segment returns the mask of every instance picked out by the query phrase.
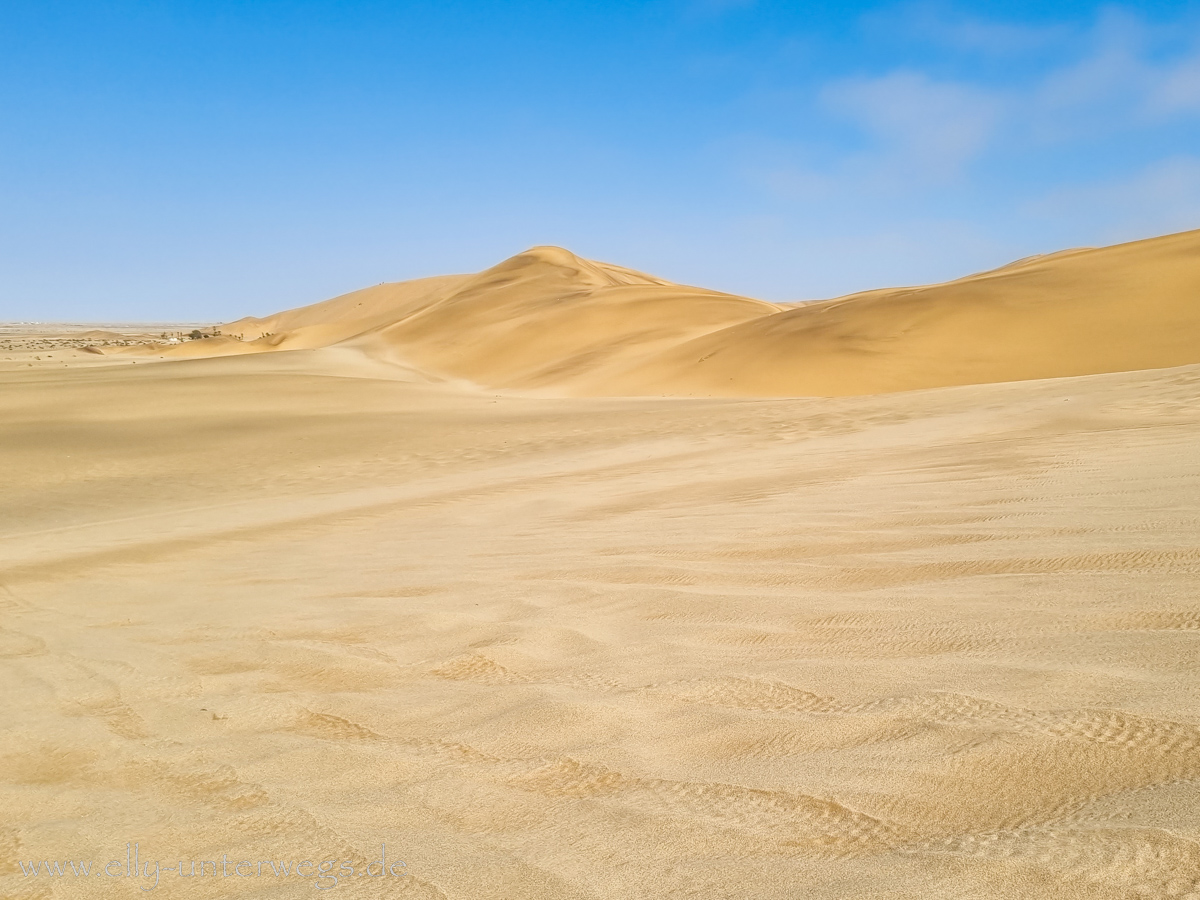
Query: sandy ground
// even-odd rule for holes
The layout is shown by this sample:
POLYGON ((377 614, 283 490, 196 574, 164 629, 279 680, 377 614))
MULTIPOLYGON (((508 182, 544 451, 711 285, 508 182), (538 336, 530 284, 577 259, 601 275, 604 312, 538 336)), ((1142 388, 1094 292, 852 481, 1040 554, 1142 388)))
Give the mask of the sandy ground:
POLYGON ((406 876, 342 877, 336 896, 458 898, 1200 898, 1200 366, 868 396, 806 399, 530 399, 437 382, 349 347, 159 362, 27 347, 0 356, 0 896, 34 898, 139 896, 155 879, 95 874, 137 842, 141 861, 229 860, 228 874, 186 880, 167 870, 155 890, 179 897, 306 897, 329 880, 250 874, 260 860, 375 860, 381 842, 406 876), (25 876, 17 861, 97 860, 92 877, 25 876))

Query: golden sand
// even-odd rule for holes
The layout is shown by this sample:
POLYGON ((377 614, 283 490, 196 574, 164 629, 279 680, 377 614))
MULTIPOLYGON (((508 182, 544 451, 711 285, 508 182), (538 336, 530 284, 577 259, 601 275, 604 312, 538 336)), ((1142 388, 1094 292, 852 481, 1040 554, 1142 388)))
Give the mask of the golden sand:
MULTIPOLYGON (((1060 255, 929 288, 874 293, 792 309, 673 284, 551 250, 533 250, 482 274, 379 286, 313 307, 223 327, 224 337, 126 347, 118 337, 91 354, 68 342, 0 347, 0 896, 33 898, 137 896, 146 879, 24 876, 18 860, 124 860, 127 840, 147 860, 373 860, 381 842, 406 865, 403 879, 343 878, 336 897, 557 898, 1200 898, 1200 364, 1200 237, 1184 236, 1060 255), (854 395, 783 398, 713 396, 755 392, 854 395), (708 394, 704 399, 586 394, 708 394)), ((313 897, 313 878, 240 877, 163 878, 155 890, 186 897, 313 897)))

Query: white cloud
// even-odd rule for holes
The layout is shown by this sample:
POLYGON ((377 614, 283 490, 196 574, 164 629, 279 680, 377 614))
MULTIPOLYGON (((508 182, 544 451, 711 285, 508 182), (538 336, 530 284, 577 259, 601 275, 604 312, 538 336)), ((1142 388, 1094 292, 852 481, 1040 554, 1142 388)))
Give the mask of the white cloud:
POLYGON ((1200 112, 1200 54, 1181 61, 1162 72, 1147 97, 1147 107, 1151 113, 1162 116, 1185 112, 1200 112))
MULTIPOLYGON (((1170 31, 1174 55, 1164 56, 1164 30, 1154 31, 1131 13, 1110 7, 1087 32, 1055 30, 1056 41, 1068 36, 1076 52, 1072 59, 1065 48, 1056 55, 1065 61, 1025 81, 996 86, 979 81, 943 79, 913 68, 896 69, 881 75, 831 81, 815 92, 818 110, 856 126, 865 142, 855 150, 844 146, 832 161, 815 165, 781 159, 752 167, 756 179, 777 195, 799 199, 831 198, 836 195, 909 195, 934 187, 961 184, 985 152, 1026 155, 1078 143, 1086 155, 1105 151, 1103 141, 1121 134, 1137 139, 1149 129, 1200 115, 1200 31, 1189 50, 1186 27, 1170 31)), ((936 22, 942 36, 965 45, 990 39, 1010 47, 1050 40, 1051 29, 1032 30, 967 19, 938 19, 924 7, 907 7, 926 12, 927 22, 936 22)))
POLYGON ((1096 24, 1087 40, 1090 50, 1075 61, 1049 72, 1030 98, 1031 115, 1040 131, 1061 140, 1143 126, 1200 113, 1200 32, 1182 25, 1165 33, 1156 33, 1131 13, 1110 9, 1096 24), (1165 51, 1164 43, 1174 44, 1172 54, 1165 51))
POLYGON ((1003 22, 966 16, 941 4, 926 2, 912 2, 889 9, 869 13, 863 17, 863 24, 869 33, 895 38, 896 36, 957 51, 996 57, 1011 56, 1035 51, 1061 41, 1071 30, 1063 25, 1030 25, 1022 23, 1003 22))
POLYGON ((920 72, 896 71, 881 77, 845 80, 828 85, 821 93, 822 104, 833 113, 855 122, 874 139, 876 146, 870 159, 864 161, 905 176, 919 175, 927 179, 942 180, 956 177, 967 164, 984 149, 999 120, 1001 105, 997 97, 984 89, 961 83, 935 81, 920 72))
POLYGON ((1096 51, 1074 63, 1050 72, 1036 90, 1032 98, 1040 107, 1056 114, 1064 111, 1112 103, 1114 99, 1130 100, 1145 91, 1148 74, 1146 66, 1129 47, 1119 44, 1099 47, 1096 51))

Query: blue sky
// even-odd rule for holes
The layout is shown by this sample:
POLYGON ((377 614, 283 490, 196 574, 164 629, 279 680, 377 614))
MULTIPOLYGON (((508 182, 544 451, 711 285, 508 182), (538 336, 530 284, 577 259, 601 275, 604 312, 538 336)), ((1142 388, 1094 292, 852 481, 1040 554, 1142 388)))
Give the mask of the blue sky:
POLYGON ((776 300, 819 298, 871 287, 944 280, 1035 253, 1200 227, 1200 3, 793 3, 746 0, 657 0, 653 2, 303 2, 299 0, 164 2, 5 0, 0 15, 0 320, 218 320, 294 306, 381 281, 482 269, 533 244, 548 243, 680 281, 776 300))

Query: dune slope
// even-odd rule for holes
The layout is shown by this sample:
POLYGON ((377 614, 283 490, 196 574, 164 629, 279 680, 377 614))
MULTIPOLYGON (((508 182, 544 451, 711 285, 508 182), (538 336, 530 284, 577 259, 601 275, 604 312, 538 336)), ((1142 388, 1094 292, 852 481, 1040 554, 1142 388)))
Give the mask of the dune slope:
POLYGON ((251 340, 255 349, 307 349, 331 345, 381 325, 392 323, 416 312, 452 293, 468 277, 464 276, 442 276, 397 283, 386 283, 345 294, 319 303, 282 312, 263 318, 247 317, 221 327, 223 334, 251 340))
POLYGON ((1200 230, 1105 248, 1064 251, 937 285, 871 291, 830 300, 787 306, 677 284, 617 266, 585 260, 557 247, 535 247, 477 275, 448 276, 377 286, 262 319, 246 318, 222 327, 226 337, 172 348, 166 355, 198 356, 347 345, 373 357, 417 368, 435 379, 465 379, 484 386, 570 396, 837 396, 1171 367, 1200 361, 1200 230))
POLYGON ((452 295, 418 313, 368 335, 361 343, 375 352, 385 348, 418 366, 493 386, 528 388, 569 388, 574 382, 632 365, 696 337, 779 311, 777 306, 760 301, 675 284, 623 268, 583 260, 563 249, 544 247, 522 253, 468 280, 452 295))
POLYGON ((740 395, 852 395, 966 384, 989 383, 1167 367, 1200 362, 1200 231, 1100 249, 1075 251, 1034 259, 940 285, 870 292, 795 308, 692 341, 632 368, 606 389, 617 393, 638 392, 653 384, 653 392, 740 395))

